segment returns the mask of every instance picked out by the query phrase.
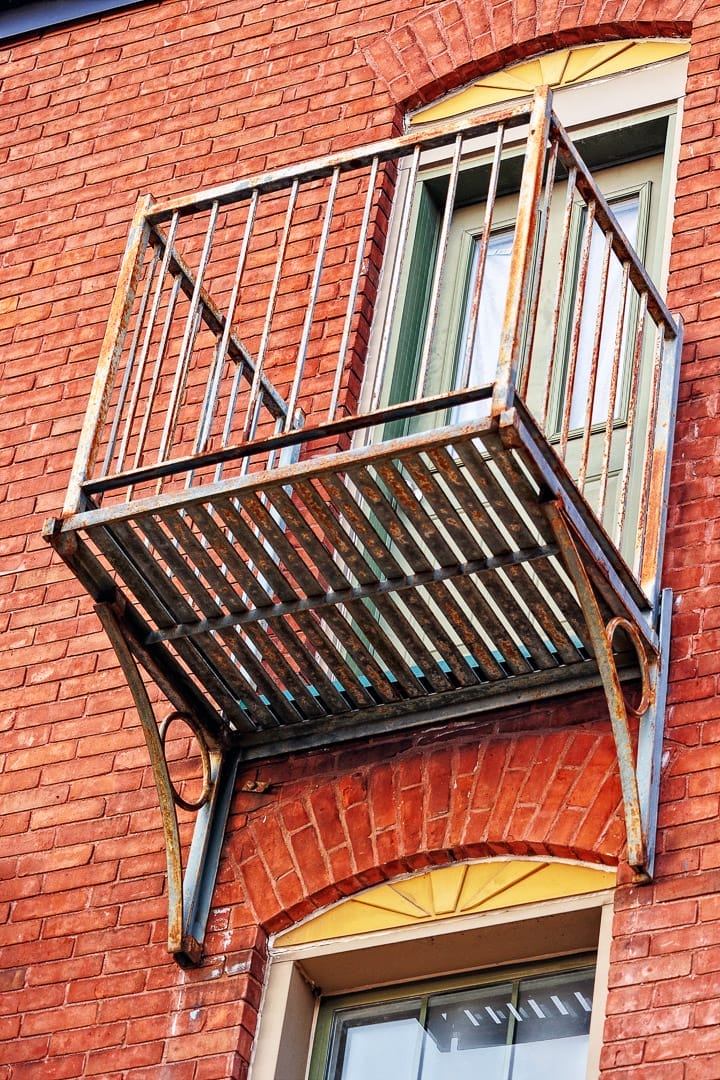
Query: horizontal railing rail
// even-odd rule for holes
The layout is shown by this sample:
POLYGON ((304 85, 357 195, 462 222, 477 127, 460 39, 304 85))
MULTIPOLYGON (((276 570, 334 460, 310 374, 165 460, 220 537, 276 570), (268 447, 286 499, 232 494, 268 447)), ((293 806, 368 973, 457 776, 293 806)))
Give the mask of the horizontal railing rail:
POLYGON ((66 502, 66 517, 109 500, 136 498, 286 464, 300 453, 330 453, 347 448, 352 438, 380 440, 433 425, 452 425, 512 408, 514 393, 520 395, 595 512, 650 595, 656 587, 680 331, 622 226, 633 210, 605 199, 542 92, 532 101, 413 131, 394 139, 202 192, 183 200, 140 200, 126 250, 66 502))

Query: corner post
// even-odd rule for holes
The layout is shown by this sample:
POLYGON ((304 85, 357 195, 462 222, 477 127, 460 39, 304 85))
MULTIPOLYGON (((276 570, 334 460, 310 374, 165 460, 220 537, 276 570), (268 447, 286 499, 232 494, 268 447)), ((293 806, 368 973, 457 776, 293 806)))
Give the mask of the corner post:
POLYGON ((535 255, 537 225, 552 106, 552 93, 546 85, 537 91, 530 119, 527 147, 518 201, 518 210, 509 273, 509 283, 503 319, 501 340, 491 414, 496 418, 512 406, 531 288, 535 255))
POLYGON ((98 364, 71 474, 62 517, 71 516, 81 510, 82 486, 91 474, 94 465, 122 351, 130 315, 150 233, 147 217, 153 200, 148 195, 138 198, 131 224, 99 357, 98 364))
POLYGON ((653 876, 655 859, 665 713, 667 694, 673 596, 672 590, 666 589, 660 593, 658 628, 659 654, 655 662, 650 664, 650 676, 652 687, 652 699, 647 710, 641 719, 638 737, 637 771, 643 839, 646 855, 646 868, 649 878, 653 876))

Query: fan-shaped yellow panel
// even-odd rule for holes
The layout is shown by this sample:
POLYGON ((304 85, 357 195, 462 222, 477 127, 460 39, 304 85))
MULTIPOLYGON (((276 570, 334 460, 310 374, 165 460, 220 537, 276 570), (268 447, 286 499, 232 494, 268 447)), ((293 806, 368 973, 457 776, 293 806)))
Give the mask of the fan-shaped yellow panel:
POLYGON ((439 919, 601 891, 615 886, 616 876, 615 869, 533 860, 510 860, 459 864, 436 869, 399 881, 376 886, 339 903, 302 924, 278 936, 275 945, 286 946, 430 922, 439 919))
POLYGON ((554 88, 569 85, 642 67, 686 53, 690 47, 684 41, 660 41, 630 40, 603 43, 562 50, 516 64, 502 71, 484 78, 434 105, 419 111, 410 120, 414 124, 440 120, 479 108, 523 97, 533 93, 538 86, 549 85, 554 88))

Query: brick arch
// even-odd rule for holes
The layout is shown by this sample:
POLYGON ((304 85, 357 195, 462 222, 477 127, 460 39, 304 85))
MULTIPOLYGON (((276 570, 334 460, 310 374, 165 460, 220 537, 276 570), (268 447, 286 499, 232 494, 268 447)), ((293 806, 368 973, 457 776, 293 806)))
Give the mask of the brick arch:
POLYGON ((474 0, 461 4, 454 0, 443 0, 401 24, 394 25, 390 32, 370 38, 362 48, 377 81, 397 104, 408 110, 426 104, 480 76, 543 52, 587 43, 631 37, 688 37, 693 19, 703 0, 685 4, 672 0, 611 0, 599 6, 586 0, 580 8, 560 0, 539 0, 533 12, 519 0, 474 0))
POLYGON ((453 740, 427 737, 425 745, 386 745, 373 754, 364 747, 356 760, 351 750, 327 760, 318 755, 293 776, 291 763, 267 765, 260 776, 271 788, 262 798, 240 792, 226 853, 230 872, 224 874, 215 903, 237 905, 240 894, 245 902, 236 916, 274 933, 330 904, 374 884, 437 865, 501 855, 555 857, 613 865, 620 861, 625 838, 616 759, 611 736, 605 724, 546 731, 453 740))

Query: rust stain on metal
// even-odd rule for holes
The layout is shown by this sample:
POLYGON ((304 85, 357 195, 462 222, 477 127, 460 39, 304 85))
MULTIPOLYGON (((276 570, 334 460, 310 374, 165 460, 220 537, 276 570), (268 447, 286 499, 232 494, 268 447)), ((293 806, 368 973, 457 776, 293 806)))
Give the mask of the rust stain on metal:
POLYGON ((61 522, 49 522, 44 533, 96 600, 114 599, 102 616, 138 704, 156 777, 167 840, 173 948, 195 955, 200 944, 179 926, 182 892, 174 819, 177 794, 165 772, 163 737, 142 692, 138 663, 158 682, 178 712, 195 717, 203 764, 202 810, 214 800, 214 760, 225 751, 267 755, 422 723, 601 683, 605 689, 617 744, 631 863, 641 872, 645 862, 637 781, 613 639, 621 627, 633 643, 643 686, 640 713, 653 709, 658 579, 681 327, 673 320, 542 91, 533 102, 462 118, 367 147, 164 203, 138 202, 105 336, 61 522), (468 283, 467 339, 457 332, 459 383, 432 386, 434 366, 454 367, 438 339, 450 231, 463 175, 486 177, 476 279, 468 283), (511 266, 496 372, 481 385, 469 385, 501 170, 524 147, 511 266), (436 183, 438 250, 414 351, 418 361, 415 384, 396 389, 393 372, 413 256, 413 221, 431 182, 436 183), (610 273, 620 280, 605 414, 594 415, 610 273), (593 234, 603 234, 600 294, 586 356, 582 324, 593 234), (562 201, 558 266, 545 259, 551 199, 562 201), (587 219, 578 273, 570 255, 573 206, 579 202, 587 219), (164 251, 162 271, 135 304, 137 282, 158 267, 144 262, 148 244, 164 251), (610 471, 621 437, 622 463, 615 519, 606 506, 610 471), (614 423, 624 381, 629 385, 626 424, 614 423), (267 281, 259 281, 253 259, 271 250, 267 281), (644 378, 649 399, 647 439, 639 420, 644 378), (308 303, 293 321, 286 316, 301 293, 308 303), (597 498, 590 504, 588 477, 598 468, 597 498), (552 313, 548 327, 537 328, 541 310, 552 313), (309 418, 302 428, 293 426, 297 411, 309 418), (387 289, 377 287, 381 262, 387 289), (635 552, 630 568, 620 551, 635 552))

